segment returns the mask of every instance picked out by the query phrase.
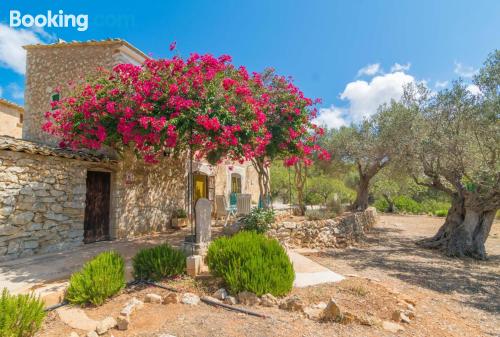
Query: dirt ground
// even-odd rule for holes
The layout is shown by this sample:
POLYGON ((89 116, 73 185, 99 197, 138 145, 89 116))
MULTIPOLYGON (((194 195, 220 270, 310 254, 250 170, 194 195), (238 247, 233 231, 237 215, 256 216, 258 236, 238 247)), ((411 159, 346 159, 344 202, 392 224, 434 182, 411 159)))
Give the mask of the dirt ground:
MULTIPOLYGON (((279 336, 293 337, 348 336, 362 337, 399 336, 500 336, 500 224, 495 224, 487 244, 490 260, 482 262, 446 258, 437 252, 418 248, 413 244, 416 239, 433 234, 444 219, 422 216, 381 216, 380 221, 362 244, 346 249, 325 251, 307 254, 310 258, 348 277, 339 283, 296 289, 292 293, 298 295, 307 303, 316 303, 334 298, 343 310, 353 313, 359 317, 374 317, 377 321, 390 320, 391 313, 402 306, 405 300, 416 303, 416 318, 409 324, 401 324, 405 330, 396 334, 383 330, 378 323, 371 326, 360 324, 319 323, 305 318, 302 314, 288 312, 275 308, 254 307, 249 309, 271 316, 265 319, 245 315, 206 305, 189 306, 181 304, 148 304, 132 316, 131 328, 124 332, 114 330, 104 336, 158 337, 165 333, 179 337, 193 337, 246 336, 250 337, 279 336)), ((146 293, 165 294, 169 292, 155 287, 124 292, 99 308, 85 308, 87 315, 95 319, 118 315, 125 302, 133 296, 143 299, 146 293)), ((53 311, 45 322, 39 337, 67 337, 72 330, 61 322, 53 311)), ((181 279, 170 284, 183 291, 189 291, 201 294, 210 294, 218 285, 204 280, 196 282, 181 279)), ((84 331, 77 331, 81 336, 85 336, 84 331)))

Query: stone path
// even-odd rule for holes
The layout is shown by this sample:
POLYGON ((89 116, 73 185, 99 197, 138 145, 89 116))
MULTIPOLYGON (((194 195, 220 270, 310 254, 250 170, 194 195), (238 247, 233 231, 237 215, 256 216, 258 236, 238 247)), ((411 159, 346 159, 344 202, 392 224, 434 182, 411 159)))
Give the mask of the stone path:
POLYGON ((336 273, 314 261, 302 255, 296 251, 289 250, 288 254, 293 264, 296 276, 294 282, 294 287, 305 287, 325 283, 338 282, 343 280, 344 276, 336 273))
POLYGON ((185 236, 189 233, 189 228, 176 231, 171 231, 167 233, 128 240, 105 241, 85 245, 69 251, 47 254, 0 263, 0 289, 6 288, 13 293, 21 293, 36 289, 51 282, 50 288, 55 282, 65 280, 75 271, 81 268, 83 264, 94 256, 104 251, 116 250, 127 260, 126 269, 127 280, 131 280, 131 259, 139 249, 160 244, 164 242, 168 242, 175 246, 180 246, 183 241, 185 236))

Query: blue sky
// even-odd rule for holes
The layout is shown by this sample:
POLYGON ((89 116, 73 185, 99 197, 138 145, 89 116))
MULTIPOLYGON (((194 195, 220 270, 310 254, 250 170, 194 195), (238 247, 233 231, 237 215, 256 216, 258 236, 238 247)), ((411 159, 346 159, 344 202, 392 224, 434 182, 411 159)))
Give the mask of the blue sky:
POLYGON ((18 44, 27 41, 48 42, 55 37, 70 40, 104 39, 110 37, 123 38, 153 57, 171 56, 167 45, 176 40, 179 51, 184 55, 194 52, 232 55, 236 64, 246 65, 250 70, 260 71, 266 67, 274 67, 279 73, 292 76, 301 89, 310 97, 322 99, 322 120, 332 127, 359 120, 375 111, 378 104, 400 95, 402 84, 413 81, 423 81, 434 90, 444 87, 459 76, 469 79, 491 51, 500 47, 500 1, 317 1, 145 1, 131 1, 123 0, 119 2, 102 1, 1 1, 0 9, 0 96, 22 104, 24 77, 22 73, 23 59, 18 44), (46 14, 48 10, 57 11, 61 9, 68 14, 89 14, 89 29, 82 33, 73 28, 48 28, 36 31, 22 31, 9 28, 9 10, 20 10, 22 14, 46 14))

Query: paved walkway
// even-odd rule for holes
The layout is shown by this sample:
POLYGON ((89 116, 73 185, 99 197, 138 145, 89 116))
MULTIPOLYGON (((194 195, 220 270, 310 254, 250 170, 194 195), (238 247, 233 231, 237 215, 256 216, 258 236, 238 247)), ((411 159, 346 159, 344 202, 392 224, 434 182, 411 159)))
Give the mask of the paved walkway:
POLYGON ((172 230, 166 233, 159 235, 149 235, 142 238, 138 238, 127 240, 106 241, 84 245, 73 250, 41 255, 0 263, 0 289, 6 288, 13 293, 20 293, 35 289, 44 284, 65 280, 75 271, 81 268, 84 263, 103 251, 112 250, 118 251, 126 260, 126 271, 127 279, 131 281, 131 259, 139 249, 160 244, 167 241, 172 245, 176 246, 180 246, 183 241, 185 236, 189 234, 189 228, 181 230, 172 230))
POLYGON ((289 250, 288 254, 293 264, 296 276, 294 282, 294 287, 305 287, 325 283, 339 282, 344 279, 344 277, 300 254, 299 252, 289 250))

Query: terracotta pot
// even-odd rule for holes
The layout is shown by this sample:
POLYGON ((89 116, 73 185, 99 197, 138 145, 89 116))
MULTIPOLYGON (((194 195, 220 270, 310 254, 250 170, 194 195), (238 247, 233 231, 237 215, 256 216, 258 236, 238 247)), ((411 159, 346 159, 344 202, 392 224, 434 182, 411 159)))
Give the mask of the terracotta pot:
POLYGON ((172 223, 172 228, 174 228, 178 229, 183 228, 188 226, 189 222, 188 218, 172 218, 171 225, 172 223))

